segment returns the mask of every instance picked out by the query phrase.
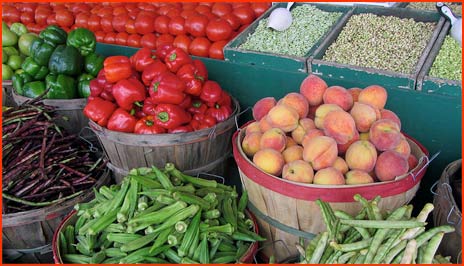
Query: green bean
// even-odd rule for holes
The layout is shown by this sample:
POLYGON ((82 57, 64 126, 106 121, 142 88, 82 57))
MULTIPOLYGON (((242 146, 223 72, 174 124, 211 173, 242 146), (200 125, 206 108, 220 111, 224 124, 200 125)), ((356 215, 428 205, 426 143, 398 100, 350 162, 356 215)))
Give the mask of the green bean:
POLYGON ((347 253, 346 253, 340 256, 336 262, 335 260, 335 263, 340 264, 345 264, 353 257, 358 253, 354 251, 352 251, 347 253))
POLYGON ((431 264, 432 262, 432 260, 437 250, 444 235, 444 232, 439 232, 441 233, 438 233, 432 237, 427 245, 422 258, 420 262, 422 264, 431 264))
POLYGON ((406 228, 411 228, 424 226, 427 224, 423 222, 411 221, 398 221, 376 220, 341 220, 341 223, 357 227, 382 229, 389 228, 399 229, 406 228))
POLYGON ((371 238, 363 240, 357 242, 346 244, 339 244, 335 242, 330 242, 330 246, 334 248, 336 250, 341 250, 339 251, 347 252, 359 250, 369 247, 373 239, 371 238))
MULTIPOLYGON (((367 229, 366 228, 358 227, 354 227, 354 229, 355 229, 360 233, 363 238, 363 239, 367 239, 371 237, 367 229)), ((334 214, 335 214, 335 216, 341 219, 352 219, 354 218, 345 212, 337 210, 334 214)))
POLYGON ((377 264, 381 262, 385 257, 387 253, 392 247, 394 242, 396 242, 404 232, 407 229, 398 229, 400 230, 396 230, 396 233, 392 233, 388 239, 386 243, 382 244, 379 248, 377 252, 377 254, 374 258, 372 262, 373 264, 377 264))
POLYGON ((423 233, 416 238, 418 248, 419 247, 421 246, 429 240, 435 235, 440 232, 447 233, 453 232, 455 231, 454 227, 453 227, 449 225, 443 225, 431 229, 423 233))
MULTIPOLYGON (((415 220, 420 222, 424 222, 428 219, 427 218, 431 211, 432 212, 434 208, 433 204, 429 203, 426 203, 423 208, 416 218, 415 220)), ((406 231, 401 238, 401 240, 408 239, 412 239, 415 234, 419 231, 419 227, 415 228, 411 228, 406 231)))
POLYGON ((325 249, 327 245, 328 239, 328 232, 323 232, 321 238, 318 243, 310 260, 309 263, 314 264, 318 263, 320 260, 325 249))
POLYGON ((406 247, 407 243, 407 241, 405 240, 401 240, 399 244, 395 246, 388 252, 383 261, 383 263, 388 264, 390 264, 393 259, 406 247))
POLYGON ((409 240, 407 244, 403 255, 401 259, 401 264, 411 264, 413 257, 414 252, 416 252, 417 248, 417 242, 413 239, 411 240, 409 240))
POLYGON ((322 234, 318 234, 317 236, 312 239, 306 248, 305 253, 305 258, 308 259, 310 258, 315 250, 318 243, 322 236, 322 234))

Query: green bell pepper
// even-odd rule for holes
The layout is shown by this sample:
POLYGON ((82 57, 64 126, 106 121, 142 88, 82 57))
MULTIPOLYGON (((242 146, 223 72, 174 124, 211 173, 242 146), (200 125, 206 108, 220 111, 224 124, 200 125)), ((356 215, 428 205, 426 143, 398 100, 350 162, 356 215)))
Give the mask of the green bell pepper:
POLYGON ((84 68, 86 72, 94 76, 97 76, 99 72, 103 67, 103 63, 105 59, 104 57, 95 53, 91 53, 85 57, 85 64, 84 68))
POLYGON ((25 25, 21 23, 17 22, 13 23, 12 23, 10 27, 10 30, 16 34, 18 36, 20 36, 28 32, 28 31, 25 25))
POLYGON ((66 43, 69 46, 73 46, 79 50, 82 56, 86 56, 95 51, 96 45, 96 38, 94 34, 94 33, 87 29, 83 28, 78 28, 76 29, 71 31, 68 36, 66 43))
POLYGON ((45 66, 41 66, 30 57, 27 57, 23 62, 21 66, 22 69, 31 76, 35 80, 41 80, 45 78, 49 71, 47 67, 45 66))
POLYGON ((46 89, 45 83, 42 81, 32 81, 34 82, 25 83, 23 87, 23 96, 33 98, 35 98, 43 94, 45 94, 44 93, 46 89))
POLYGON ((32 43, 30 47, 30 55, 34 60, 36 62, 40 65, 43 66, 48 66, 49 59, 53 52, 55 48, 51 45, 43 41, 45 40, 38 38, 32 42, 32 43))
POLYGON ((40 32, 39 37, 41 38, 47 43, 55 47, 61 44, 66 44, 67 34, 64 30, 59 27, 55 25, 50 25, 40 32))
POLYGON ((33 81, 33 78, 27 73, 23 71, 21 72, 15 73, 12 78, 12 83, 13 87, 17 93, 17 94, 22 95, 24 94, 23 88, 25 84, 30 82, 33 81))
POLYGON ((84 73, 85 74, 80 75, 78 79, 78 83, 77 90, 79 98, 87 98, 89 95, 90 97, 90 89, 89 85, 91 80, 95 78, 92 75, 84 73))
POLYGON ((51 99, 71 99, 76 98, 77 93, 76 86, 76 81, 71 77, 66 75, 60 74, 56 75, 52 74, 47 75, 45 80, 46 88, 48 88, 47 95, 46 93, 46 98, 51 99))
POLYGON ((84 63, 84 59, 76 48, 72 46, 60 45, 55 49, 50 58, 48 67, 51 72, 57 74, 63 74, 67 75, 74 76, 80 75, 83 69, 84 63))

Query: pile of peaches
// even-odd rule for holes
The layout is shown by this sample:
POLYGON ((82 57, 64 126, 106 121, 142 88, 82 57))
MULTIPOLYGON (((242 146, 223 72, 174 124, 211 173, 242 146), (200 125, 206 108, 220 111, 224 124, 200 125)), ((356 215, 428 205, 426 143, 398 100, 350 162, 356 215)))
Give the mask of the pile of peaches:
POLYGON ((278 101, 273 97, 267 97, 259 100, 252 108, 254 121, 247 125, 242 143, 242 150, 259 169, 269 174, 293 181, 311 184, 330 185, 353 185, 377 182, 390 181, 407 173, 417 165, 418 159, 413 155, 408 141, 401 132, 401 122, 398 116, 392 111, 384 108, 387 101, 387 90, 380 85, 372 85, 363 89, 357 88, 346 89, 340 86, 328 86, 324 80, 315 75, 311 74, 301 82, 299 93, 291 92, 278 101))

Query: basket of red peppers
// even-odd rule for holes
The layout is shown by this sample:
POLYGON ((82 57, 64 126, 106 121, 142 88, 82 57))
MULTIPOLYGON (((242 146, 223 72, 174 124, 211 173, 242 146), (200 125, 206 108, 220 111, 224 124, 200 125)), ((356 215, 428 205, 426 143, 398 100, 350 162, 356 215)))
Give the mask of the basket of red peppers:
POLYGON ((123 176, 129 169, 151 165, 163 165, 167 162, 173 162, 182 170, 192 174, 209 171, 226 159, 231 150, 230 139, 235 127, 235 117, 239 111, 239 104, 215 81, 208 79, 208 72, 204 62, 191 58, 184 50, 166 45, 155 51, 143 47, 130 57, 122 56, 110 56, 105 59, 102 69, 96 78, 90 81, 90 95, 83 112, 90 120, 90 127, 97 135, 110 161, 109 167, 123 176))

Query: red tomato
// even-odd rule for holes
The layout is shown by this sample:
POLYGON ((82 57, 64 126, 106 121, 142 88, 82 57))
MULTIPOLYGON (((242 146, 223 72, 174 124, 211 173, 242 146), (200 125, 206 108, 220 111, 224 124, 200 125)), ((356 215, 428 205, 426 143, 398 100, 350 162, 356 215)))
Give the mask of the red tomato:
POLYGON ((35 22, 34 15, 34 13, 32 12, 23 12, 20 17, 21 23, 26 24, 30 24, 35 22))
POLYGON ((143 35, 142 36, 140 42, 140 43, 142 47, 146 47, 150 49, 155 49, 156 47, 156 38, 155 34, 151 33, 143 35))
POLYGON ((237 16, 243 26, 243 24, 248 24, 252 23, 255 18, 255 14, 251 8, 249 7, 247 7, 243 6, 245 7, 240 7, 236 8, 233 10, 233 14, 237 16))
POLYGON ((168 34, 163 34, 159 36, 158 37, 156 41, 156 47, 157 49, 162 46, 165 45, 172 45, 174 40, 174 37, 172 35, 168 34))
POLYGON ((252 4, 251 2, 251 7, 254 13, 255 13, 255 17, 259 17, 260 16, 268 10, 271 5, 270 3, 262 2, 253 2, 252 4))
POLYGON ((227 21, 220 19, 216 19, 218 20, 213 20, 208 23, 206 30, 206 35, 208 39, 214 42, 223 40, 227 40, 230 36, 233 30, 229 23, 227 21))
POLYGON ((171 8, 171 6, 169 5, 163 5, 165 6, 161 6, 158 10, 157 13, 160 15, 166 15, 168 13, 171 8))
POLYGON ((74 23, 74 18, 73 13, 67 10, 60 10, 56 12, 56 21, 59 26, 64 27, 69 27, 73 25, 74 23))
POLYGON ((214 14, 210 12, 205 12, 207 13, 202 14, 208 18, 208 20, 215 20, 219 18, 219 17, 214 14))
POLYGON ((207 38, 203 37, 198 37, 194 39, 193 39, 189 46, 189 53, 192 55, 203 57, 208 57, 209 53, 209 49, 211 45, 211 43, 207 38))
POLYGON ((104 38, 106 34, 104 31, 97 31, 93 34, 95 34, 96 40, 98 42, 103 42, 104 40, 104 38))
POLYGON ((104 43, 112 44, 116 43, 115 42, 116 33, 114 32, 107 32, 104 38, 104 43))
POLYGON ((19 3, 18 7, 19 11, 23 12, 30 12, 34 13, 37 6, 37 3, 23 2, 25 3, 19 3))
POLYGON ((75 25, 78 27, 88 28, 88 25, 90 14, 86 12, 82 12, 78 14, 77 13, 75 20, 75 25))
POLYGON ((135 47, 139 47, 141 46, 140 42, 141 40, 141 36, 137 34, 130 34, 127 40, 127 46, 135 47))
POLYGON ((93 32, 96 32, 102 30, 101 26, 100 25, 101 18, 97 15, 95 14, 93 14, 89 16, 88 23, 88 29, 93 32))
POLYGON ((183 10, 180 14, 180 16, 184 18, 185 19, 189 18, 190 16, 199 15, 199 13, 194 10, 183 10))
POLYGON ((198 7, 198 3, 188 2, 183 2, 182 5, 182 10, 194 10, 196 7, 197 5, 198 7))
POLYGON ((191 42, 191 40, 188 36, 184 34, 185 35, 179 35, 174 39, 173 46, 179 48, 183 49, 184 51, 188 53, 188 49, 191 42))
POLYGON ((228 3, 218 2, 216 2, 212 7, 211 12, 216 15, 220 17, 221 17, 232 12, 232 5, 228 3))
POLYGON ((169 32, 169 24, 171 19, 167 16, 165 15, 161 15, 157 17, 154 22, 154 27, 155 31, 161 34, 164 34, 169 32))
POLYGON ((175 17, 170 20, 168 28, 169 28, 169 33, 176 36, 179 35, 186 34, 185 24, 185 20, 183 17, 179 16, 178 16, 176 17, 175 17))
POLYGON ((52 11, 49 7, 41 5, 42 6, 38 6, 35 11, 35 15, 34 18, 36 23, 40 25, 46 25, 47 23, 47 19, 50 14, 52 14, 52 11))
POLYGON ((139 7, 140 9, 144 11, 154 12, 156 11, 156 7, 149 3, 144 3, 140 6, 139 7))
POLYGON ((153 13, 145 12, 147 11, 143 11, 138 14, 136 19, 135 20, 135 28, 137 33, 142 35, 154 32, 154 18, 153 13))
POLYGON ((140 12, 140 11, 139 9, 135 9, 137 10, 130 11, 128 14, 131 19, 135 20, 140 12))
POLYGON ((223 19, 229 23, 233 30, 237 30, 240 27, 241 23, 239 19, 233 13, 229 13, 222 17, 222 19, 223 19))
POLYGON ((196 15, 190 17, 186 19, 185 23, 185 27, 187 31, 187 32, 196 37, 201 37, 206 35, 206 28, 209 21, 207 17, 202 15, 196 15))
POLYGON ((129 36, 128 33, 124 32, 120 32, 116 34, 115 39, 115 43, 119 45, 124 45, 124 47, 127 43, 127 40, 129 36))
POLYGON ((199 5, 195 8, 195 12, 196 11, 201 14, 208 12, 211 12, 211 8, 210 7, 206 5, 201 4, 199 5))
POLYGON ((57 25, 56 18, 56 14, 53 13, 51 14, 47 17, 47 25, 57 25))
POLYGON ((241 7, 250 7, 250 3, 246 2, 236 2, 232 3, 233 10, 234 9, 241 7))
POLYGON ((115 16, 116 16, 120 15, 125 14, 127 15, 127 11, 125 7, 121 6, 117 6, 119 7, 115 7, 113 10, 113 11, 112 15, 115 16))
POLYGON ((126 3, 125 5, 125 9, 129 12, 136 10, 139 10, 139 8, 138 8, 136 3, 126 3))
POLYGON ((101 8, 97 14, 98 15, 101 17, 111 15, 111 17, 113 13, 113 9, 114 8, 106 6, 108 7, 105 7, 101 8))
POLYGON ((75 14, 78 14, 82 12, 89 12, 91 8, 90 7, 88 4, 84 3, 76 3, 71 6, 70 11, 75 14))
POLYGON ((126 25, 125 23, 125 28, 126 32, 130 34, 134 34, 136 33, 135 24, 135 20, 131 19, 128 19, 126 25))
POLYGON ((167 12, 166 16, 167 16, 172 19, 173 18, 179 16, 180 16, 181 10, 176 8, 172 8, 167 12))
POLYGON ((120 32, 125 32, 126 30, 126 25, 128 20, 130 19, 127 13, 127 12, 122 14, 114 16, 112 19, 112 25, 115 31, 120 32))
POLYGON ((214 4, 214 2, 200 2, 199 5, 204 5, 205 6, 212 7, 214 4))
POLYGON ((112 15, 107 15, 102 17, 101 17, 100 21, 100 25, 103 31, 107 32, 107 33, 115 31, 114 30, 112 24, 112 15))
POLYGON ((223 50, 224 46, 229 42, 224 40, 223 41, 219 41, 212 43, 209 49, 209 57, 211 58, 223 60, 224 59, 224 55, 223 50))
POLYGON ((10 22, 20 22, 20 18, 21 14, 20 11, 18 11, 16 7, 12 6, 3 6, 2 9, 2 17, 5 21, 10 22))
POLYGON ((27 24, 26 27, 29 31, 35 33, 39 34, 41 31, 45 29, 46 25, 40 25, 33 23, 29 23, 31 24, 27 24))

